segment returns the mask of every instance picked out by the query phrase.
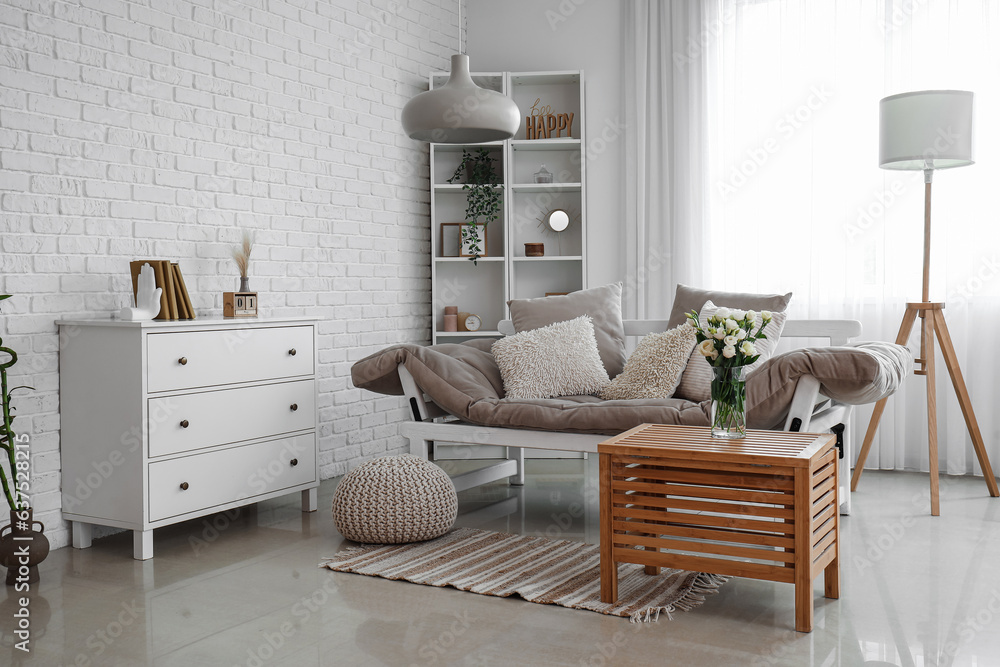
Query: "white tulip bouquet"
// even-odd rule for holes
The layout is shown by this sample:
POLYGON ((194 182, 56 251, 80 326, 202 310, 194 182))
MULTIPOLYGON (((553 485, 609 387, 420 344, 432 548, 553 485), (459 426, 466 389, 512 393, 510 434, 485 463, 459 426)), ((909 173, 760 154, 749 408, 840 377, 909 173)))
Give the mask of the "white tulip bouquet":
POLYGON ((722 307, 706 318, 707 326, 703 329, 697 312, 687 313, 688 324, 695 329, 698 350, 713 368, 713 378, 711 384, 711 422, 713 436, 723 438, 740 438, 746 435, 746 402, 745 367, 757 361, 760 355, 756 346, 757 341, 768 338, 763 331, 772 318, 772 312, 764 310, 760 314, 760 325, 757 324, 758 314, 752 310, 731 309, 722 307))

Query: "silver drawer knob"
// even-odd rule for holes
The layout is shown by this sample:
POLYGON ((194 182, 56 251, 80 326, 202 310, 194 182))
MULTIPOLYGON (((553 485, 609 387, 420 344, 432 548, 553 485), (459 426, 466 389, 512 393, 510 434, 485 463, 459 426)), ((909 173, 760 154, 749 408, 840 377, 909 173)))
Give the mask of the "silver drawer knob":
POLYGON ((290 405, 290 410, 294 412, 295 411, 297 411, 298 407, 296 403, 294 403, 290 405))
POLYGON ((182 420, 180 423, 181 428, 188 428, 189 424, 189 421, 185 419, 186 420, 182 420))
POLYGON ((190 485, 186 482, 182 482, 180 485, 180 489, 185 491, 188 490, 189 486, 190 485))
POLYGON ((187 365, 188 361, 186 357, 182 357, 178 359, 178 363, 183 366, 183 365, 187 365))
POLYGON ((289 356, 295 356, 297 352, 295 348, 293 348, 288 351, 289 356))

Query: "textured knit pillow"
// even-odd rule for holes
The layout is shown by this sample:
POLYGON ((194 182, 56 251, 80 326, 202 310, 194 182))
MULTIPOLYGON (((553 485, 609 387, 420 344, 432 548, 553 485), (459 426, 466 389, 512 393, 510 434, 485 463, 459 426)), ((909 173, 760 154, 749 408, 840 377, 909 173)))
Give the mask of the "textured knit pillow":
POLYGON ((496 341, 491 348, 502 378, 507 398, 524 399, 552 398, 556 396, 597 394, 610 382, 599 353, 592 320, 589 316, 582 316, 574 319, 515 334, 496 341))
POLYGON ((695 330, 690 326, 684 324, 664 332, 649 334, 643 337, 632 354, 628 358, 623 371, 600 394, 600 398, 607 400, 621 400, 651 398, 669 398, 674 394, 696 342, 695 330))
MULTIPOLYGON (((712 366, 695 346, 691 354, 675 393, 676 397, 698 402, 711 399, 710 385, 712 378, 712 366)), ((765 327, 764 332, 767 337, 756 342, 755 346, 760 356, 758 360, 748 366, 749 373, 765 363, 772 355, 776 347, 787 316, 785 312, 774 312, 770 323, 765 327)), ((699 321, 704 330, 707 326, 707 320, 720 309, 711 301, 707 301, 699 312, 699 321)), ((758 313, 754 327, 755 332, 762 322, 760 313, 758 313)))
POLYGON ((621 306, 622 283, 615 283, 600 287, 577 291, 566 295, 508 301, 512 322, 516 332, 530 331, 553 323, 565 321, 585 315, 591 316, 601 360, 610 378, 614 377, 622 371, 626 358, 624 329, 621 306))

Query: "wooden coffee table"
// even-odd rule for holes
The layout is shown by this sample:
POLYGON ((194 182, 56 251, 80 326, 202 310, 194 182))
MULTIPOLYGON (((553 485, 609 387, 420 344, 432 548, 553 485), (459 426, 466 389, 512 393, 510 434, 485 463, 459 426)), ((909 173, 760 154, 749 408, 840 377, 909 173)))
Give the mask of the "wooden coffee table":
POLYGON ((811 632, 813 617, 812 581, 823 570, 826 598, 839 598, 838 452, 835 435, 749 430, 745 439, 733 440, 713 439, 707 427, 643 424, 597 445, 600 461, 601 599, 607 603, 617 602, 617 563, 643 564, 647 574, 658 574, 661 566, 795 584, 796 631, 811 632))

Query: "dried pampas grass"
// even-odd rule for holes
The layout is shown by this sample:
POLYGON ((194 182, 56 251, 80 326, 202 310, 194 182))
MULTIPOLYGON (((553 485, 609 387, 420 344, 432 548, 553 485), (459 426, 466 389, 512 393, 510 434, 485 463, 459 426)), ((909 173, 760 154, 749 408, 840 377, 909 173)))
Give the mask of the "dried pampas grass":
POLYGON ((234 261, 239 269, 241 278, 247 278, 250 258, 251 253, 254 241, 254 237, 253 233, 247 230, 243 230, 241 244, 232 249, 232 256, 234 261))

